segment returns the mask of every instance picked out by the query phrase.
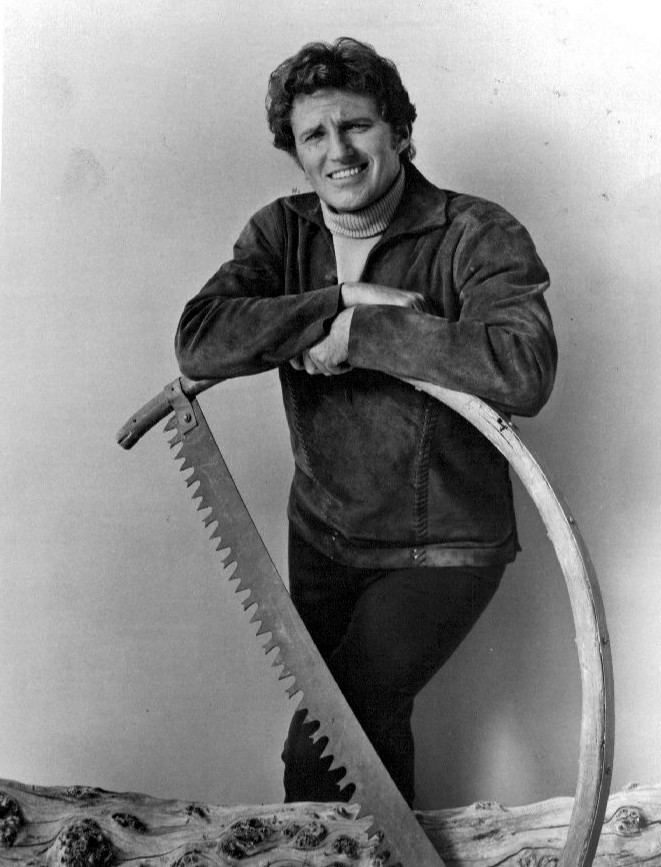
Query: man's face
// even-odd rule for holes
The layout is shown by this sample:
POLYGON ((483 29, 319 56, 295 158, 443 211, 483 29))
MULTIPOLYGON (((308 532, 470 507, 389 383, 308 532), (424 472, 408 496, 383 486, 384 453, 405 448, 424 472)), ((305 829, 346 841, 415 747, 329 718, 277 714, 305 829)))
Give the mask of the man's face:
POLYGON ((338 211, 355 211, 363 208, 380 198, 393 183, 400 169, 399 155, 408 145, 408 136, 397 135, 389 124, 381 119, 373 97, 335 89, 323 89, 309 95, 300 95, 295 98, 290 118, 298 160, 314 190, 326 204, 338 211))

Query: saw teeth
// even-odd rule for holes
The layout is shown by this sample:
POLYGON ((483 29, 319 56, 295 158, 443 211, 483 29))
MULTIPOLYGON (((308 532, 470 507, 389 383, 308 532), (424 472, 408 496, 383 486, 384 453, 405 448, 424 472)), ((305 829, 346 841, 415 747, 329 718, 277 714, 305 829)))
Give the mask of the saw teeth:
MULTIPOLYGON (((341 782, 347 775, 347 769, 341 762, 337 760, 333 757, 331 763, 328 768, 328 771, 337 774, 336 781, 339 787, 341 782)), ((326 758, 329 754, 323 753, 322 757, 326 758)))
MULTIPOLYGON (((353 801, 354 797, 355 789, 355 784, 349 780, 346 780, 346 774, 341 781, 337 781, 341 792, 346 792, 347 800, 353 801), (342 782, 343 779, 346 782, 342 782)), ((358 806, 358 810, 360 809, 358 805, 353 804, 350 806, 358 806)), ((393 867, 397 867, 394 864, 393 867)))
POLYGON ((225 580, 230 580, 232 579, 237 568, 237 561, 233 561, 223 567, 220 572, 220 576, 225 580))
POLYGON ((331 762, 328 768, 329 771, 342 771, 342 774, 339 776, 339 780, 343 779, 347 776, 347 771, 346 767, 341 760, 337 759, 327 745, 321 753, 321 758, 331 758, 331 762))
POLYGON ((298 687, 296 683, 294 683, 285 689, 289 699, 292 699, 296 694, 300 692, 300 688, 298 687))
POLYGON ((278 649, 271 664, 272 667, 276 667, 284 665, 284 659, 282 655, 282 651, 278 647, 278 649))
MULTIPOLYGON (((313 693, 313 683, 303 675, 300 684, 290 666, 294 663, 288 645, 281 649, 276 638, 280 623, 267 608, 261 606, 257 594, 253 595, 253 582, 241 576, 249 573, 244 564, 240 570, 236 559, 232 559, 232 548, 222 541, 221 525, 225 523, 223 516, 229 505, 218 499, 220 519, 214 515, 215 505, 207 506, 208 502, 215 503, 217 498, 204 469, 199 471, 198 466, 187 456, 188 438, 180 434, 174 414, 167 422, 164 430, 175 432, 168 442, 181 473, 186 473, 184 480, 198 512, 222 561, 218 573, 218 579, 231 581, 235 592, 243 594, 239 599, 251 622, 256 624, 256 634, 263 637, 262 649, 268 658, 293 709, 304 711, 305 721, 313 730, 312 740, 320 745, 321 754, 338 776, 338 788, 352 804, 349 808, 356 817, 369 820, 370 845, 375 855, 375 866, 402 867, 393 863, 382 833, 369 807, 376 808, 373 795, 369 795, 364 784, 351 778, 354 769, 352 756, 346 755, 346 744, 339 743, 329 748, 329 735, 325 734, 326 725, 318 721, 323 718, 337 720, 338 711, 333 703, 323 699, 319 702, 307 696, 308 685, 313 693), (211 509, 209 513, 204 512, 205 507, 211 509), (362 804, 369 805, 364 810, 362 804)), ((229 518, 229 527, 223 527, 230 539, 235 538, 242 524, 229 518)), ((233 556, 241 556, 242 540, 240 536, 239 551, 233 556)), ((410 863, 405 867, 422 867, 410 863)))

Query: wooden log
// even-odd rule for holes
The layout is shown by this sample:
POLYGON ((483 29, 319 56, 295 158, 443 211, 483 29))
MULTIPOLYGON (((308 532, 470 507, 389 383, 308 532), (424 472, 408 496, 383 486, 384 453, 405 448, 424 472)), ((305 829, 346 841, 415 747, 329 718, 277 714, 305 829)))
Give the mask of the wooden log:
MULTIPOLYGON (((554 867, 559 861, 566 839, 574 798, 564 797, 518 807, 507 808, 493 802, 479 802, 466 808, 419 813, 421 824, 449 867, 554 867)), ((604 821, 592 867, 627 867, 644 864, 648 867, 661 865, 661 786, 640 786, 633 784, 609 797, 604 821)))
MULTIPOLYGON (((116 793, 80 786, 47 788, 0 780, 0 866, 38 867, 224 867, 378 867, 374 838, 368 837, 369 820, 356 817, 357 807, 343 804, 299 804, 225 807, 180 800, 165 800, 134 793, 116 793)), ((507 808, 492 802, 479 802, 469 807, 418 813, 418 820, 449 867, 556 867, 566 840, 574 799, 558 798, 526 806, 507 808)), ((631 786, 610 797, 594 863, 595 867, 661 866, 661 786, 631 786)))

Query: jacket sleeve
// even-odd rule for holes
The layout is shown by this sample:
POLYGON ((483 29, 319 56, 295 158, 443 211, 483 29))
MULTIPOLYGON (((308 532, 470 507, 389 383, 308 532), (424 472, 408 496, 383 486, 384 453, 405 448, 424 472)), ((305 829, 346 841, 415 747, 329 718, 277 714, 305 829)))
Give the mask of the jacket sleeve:
POLYGON ((542 294, 549 286, 548 274, 526 229, 498 205, 482 202, 480 207, 457 218, 448 234, 450 250, 444 278, 450 284, 459 308, 458 318, 452 319, 404 308, 377 306, 356 307, 351 326, 348 360, 352 365, 428 381, 451 389, 472 393, 493 404, 502 412, 526 416, 536 415, 548 398, 553 385, 557 362, 557 349, 550 314, 542 294))
POLYGON ((320 340, 326 333, 328 324, 339 310, 340 286, 331 286, 298 294, 285 294, 285 264, 286 260, 284 222, 278 215, 280 204, 276 202, 258 212, 245 227, 234 247, 232 259, 224 264, 195 297, 186 304, 178 326, 175 341, 175 352, 182 373, 192 379, 227 378, 257 373, 278 366, 320 340))

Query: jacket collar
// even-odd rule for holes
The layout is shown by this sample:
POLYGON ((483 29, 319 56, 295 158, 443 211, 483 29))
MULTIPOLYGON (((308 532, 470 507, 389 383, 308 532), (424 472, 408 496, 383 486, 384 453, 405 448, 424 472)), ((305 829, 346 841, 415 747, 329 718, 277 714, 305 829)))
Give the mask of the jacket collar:
MULTIPOLYGON (((401 201, 388 228, 384 234, 384 238, 390 238, 398 235, 423 233, 444 225, 447 221, 447 193, 431 184, 412 164, 405 164, 406 182, 401 201)), ((283 204, 302 218, 325 228, 320 201, 315 192, 285 198, 283 204)))

